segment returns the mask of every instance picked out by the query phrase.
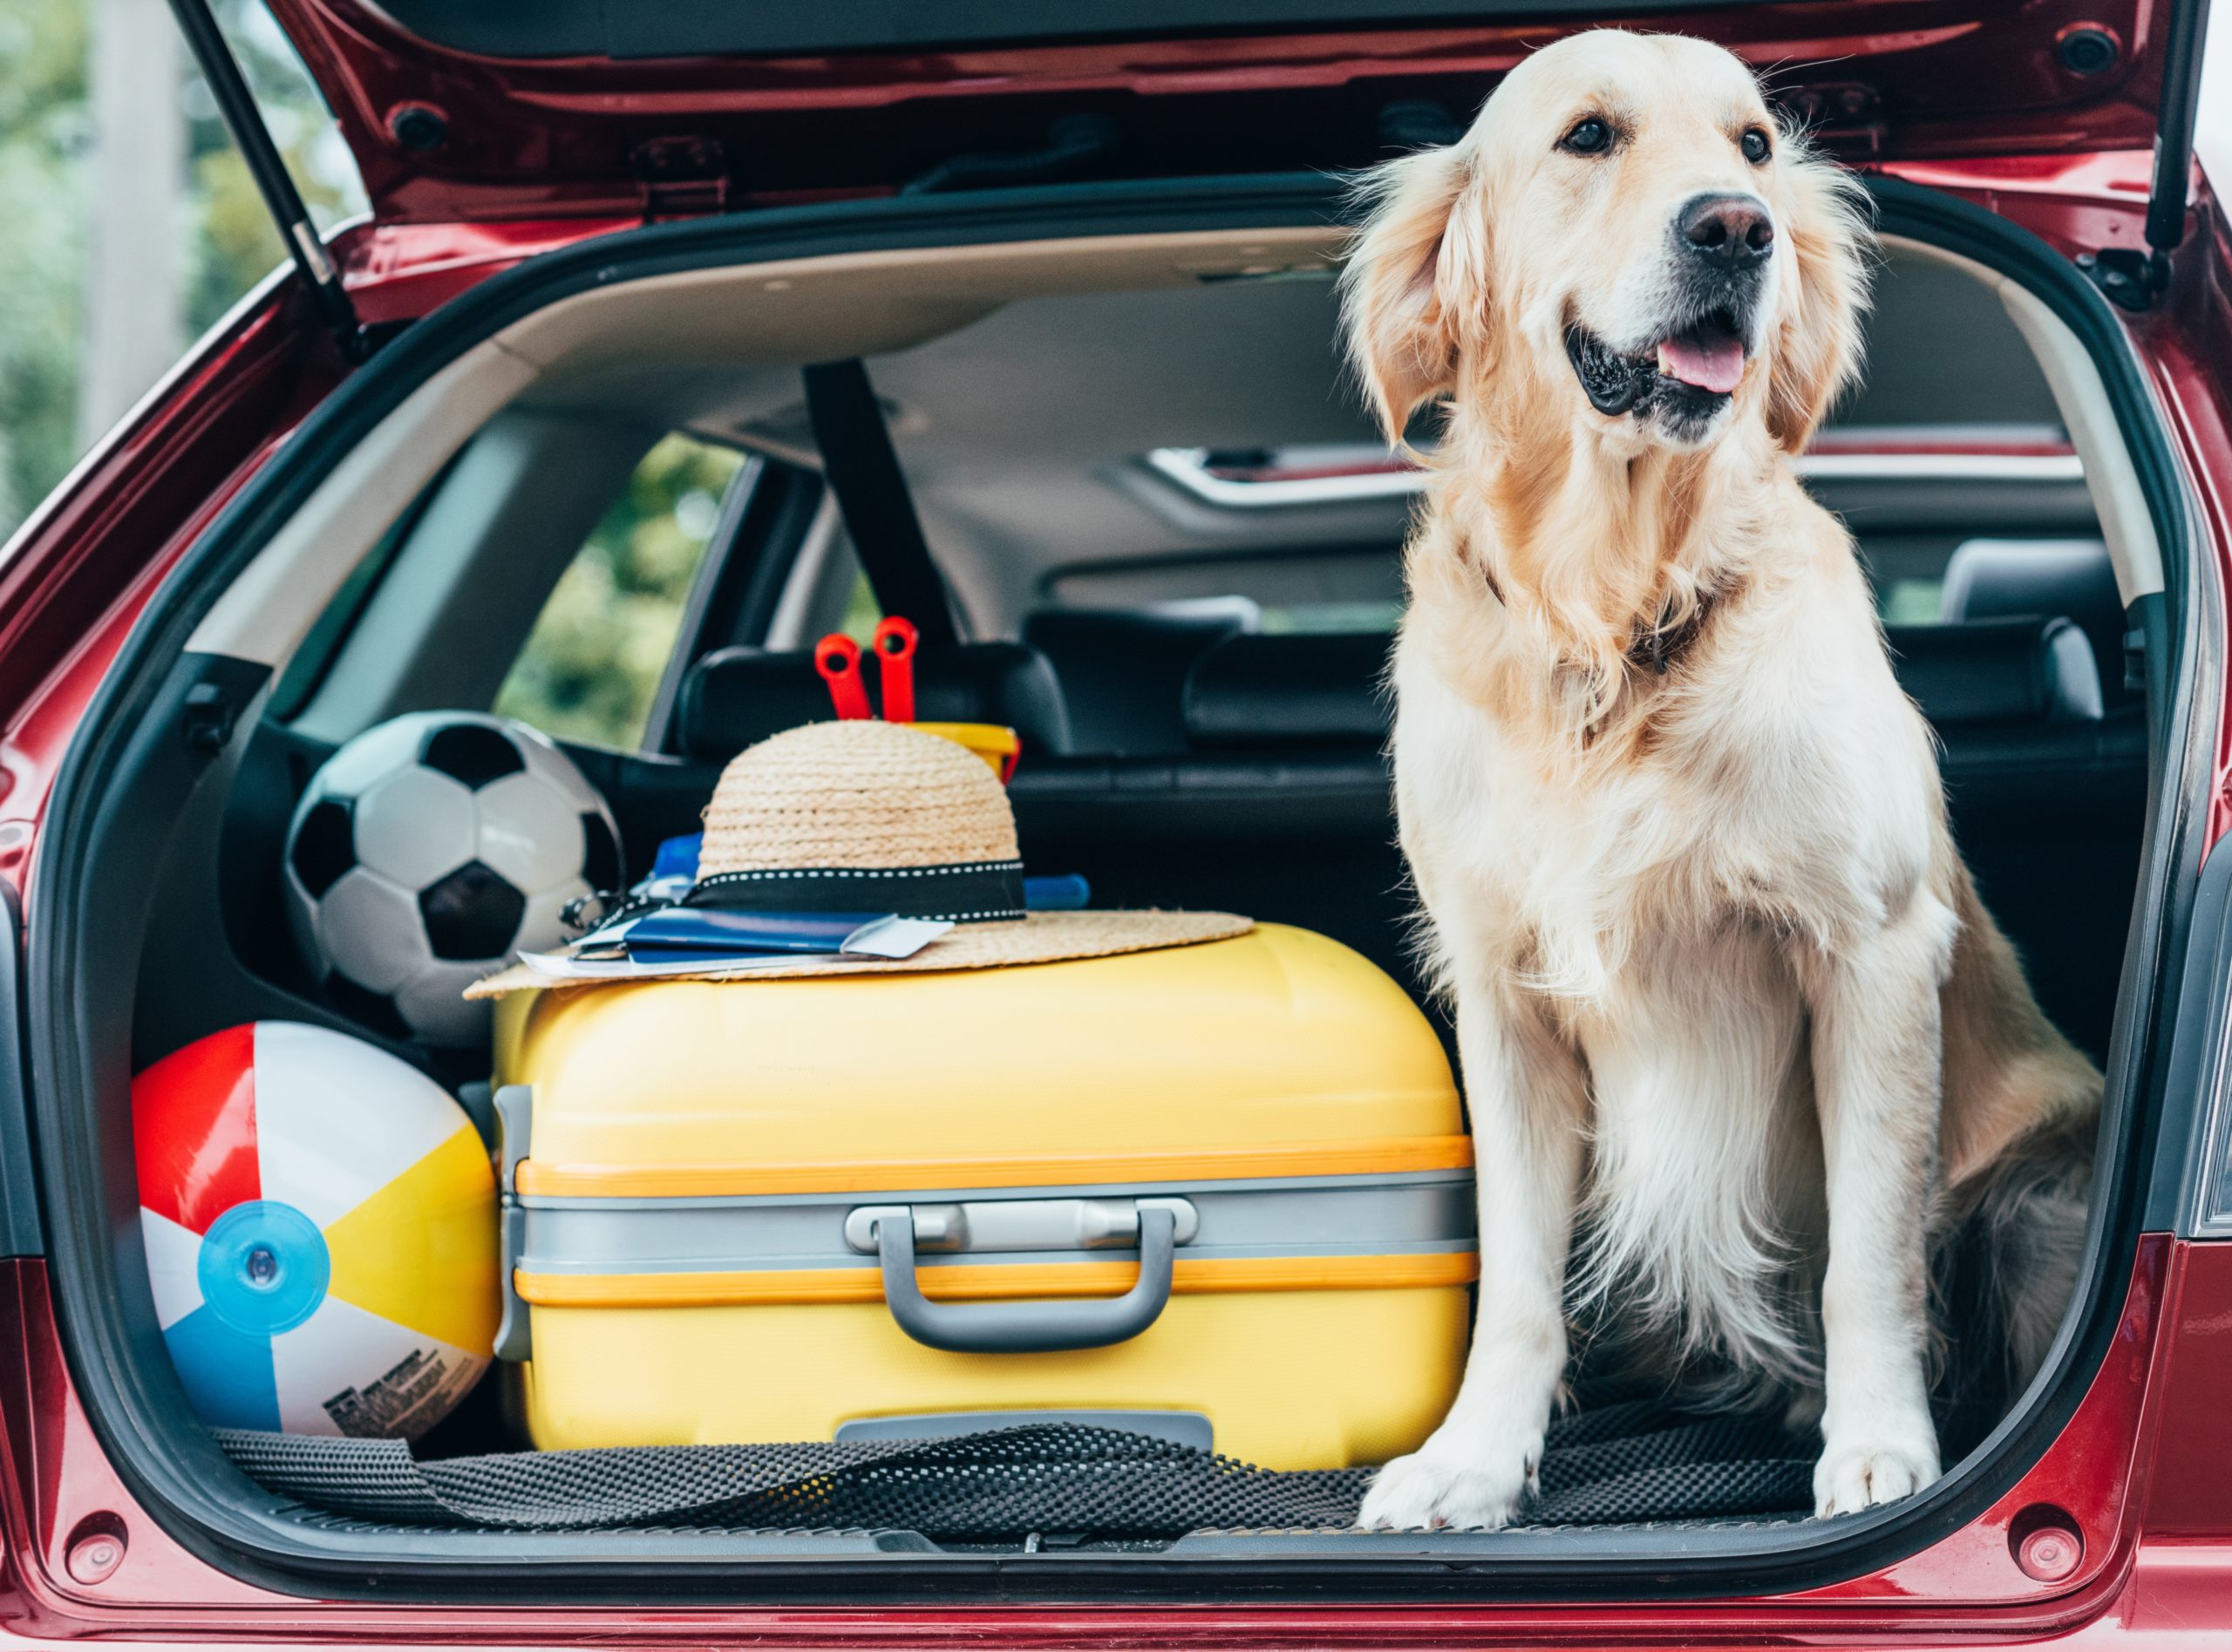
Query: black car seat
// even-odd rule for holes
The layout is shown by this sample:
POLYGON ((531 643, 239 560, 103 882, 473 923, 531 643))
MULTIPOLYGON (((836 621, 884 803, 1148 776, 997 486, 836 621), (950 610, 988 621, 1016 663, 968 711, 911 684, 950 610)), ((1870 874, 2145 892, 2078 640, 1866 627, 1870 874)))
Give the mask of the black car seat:
POLYGON ((1950 623, 2019 616, 2065 616, 2085 631, 2098 663, 2106 704, 2122 699, 2124 608, 2108 547, 2099 540, 1977 539, 1968 540, 1957 547, 1947 564, 1940 596, 1940 620, 1950 623))
POLYGON ((1042 608, 1025 616, 1020 640, 1043 653, 1060 683, 1069 714, 1072 748, 1080 752, 1126 756, 1165 755, 1188 749, 1181 703, 1185 681, 1194 663, 1213 643, 1256 629, 1257 606, 1243 597, 1168 603, 1138 608, 1042 608))
MULTIPOLYGON (((683 757, 722 763, 767 735, 807 722, 829 720, 834 714, 827 686, 816 670, 811 650, 771 650, 732 646, 696 661, 683 679, 676 705, 677 743, 683 757)), ((1017 729, 1026 758, 1068 751, 1071 742, 1062 692, 1045 658, 1021 643, 997 642, 921 644, 915 661, 916 715, 922 721, 997 723, 1017 729)), ((872 664, 864 673, 872 697, 880 677, 872 664)))
POLYGON ((1900 683, 1940 733, 1983 725, 2036 726, 2099 720, 2103 715, 2102 682, 2092 642, 2074 621, 2058 615, 1980 618, 1957 623, 1887 627, 1886 639, 1900 683))
POLYGON ((1382 634, 1262 635, 1237 632, 1209 645, 1173 685, 1165 715, 1179 725, 1172 751, 1142 758, 1088 753, 1020 767, 1011 787, 1027 857, 1084 873, 1104 903, 1219 908, 1311 928, 1351 946, 1425 996, 1403 915, 1406 906, 1385 755, 1387 710, 1377 690, 1391 639, 1382 634))
MULTIPOLYGON (((1222 907, 1331 934, 1423 991, 1412 942, 1412 901, 1398 849, 1384 748, 1392 710, 1383 685, 1390 640, 1383 635, 1240 635, 1212 644, 1189 670, 1179 704, 1188 750, 1146 758, 1085 754, 1023 765, 1011 786, 1027 858, 1088 875, 1099 899, 1113 904, 1222 907)), ((2133 881, 2146 767, 2143 728, 2103 714, 2099 677, 2086 636, 2069 620, 2054 616, 1889 629, 1887 638, 1902 683, 1936 729, 1956 834, 1995 912, 2024 951, 2047 1010, 2096 1056, 2104 1049, 2133 881)))

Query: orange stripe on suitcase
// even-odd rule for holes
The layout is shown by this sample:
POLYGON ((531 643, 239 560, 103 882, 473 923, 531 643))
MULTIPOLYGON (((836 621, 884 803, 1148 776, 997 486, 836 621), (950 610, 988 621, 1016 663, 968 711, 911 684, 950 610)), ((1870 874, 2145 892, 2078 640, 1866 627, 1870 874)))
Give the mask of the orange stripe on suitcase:
MULTIPOLYGON (((569 1275, 514 1273, 515 1288, 528 1304, 548 1307, 658 1307, 881 1302, 883 1292, 877 1268, 701 1273, 569 1275)), ((1174 1266, 1173 1289, 1181 1293, 1429 1288, 1470 1284, 1479 1275, 1476 1252, 1414 1254, 1279 1258, 1180 1259, 1174 1266)), ((930 1299, 951 1301, 1114 1295, 1129 1289, 1138 1278, 1137 1263, 1112 1261, 924 1268, 917 1277, 930 1299)))

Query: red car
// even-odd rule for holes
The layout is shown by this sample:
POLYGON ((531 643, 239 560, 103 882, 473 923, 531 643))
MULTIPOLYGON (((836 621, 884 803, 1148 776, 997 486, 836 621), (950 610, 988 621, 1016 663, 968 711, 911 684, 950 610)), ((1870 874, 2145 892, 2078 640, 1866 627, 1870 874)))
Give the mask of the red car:
MULTIPOLYGON (((2232 230, 2191 155, 2206 0, 1760 0, 1610 9, 1412 2, 1384 19, 1319 0, 1075 0, 1071 5, 527 6, 272 0, 357 157, 372 214, 320 244, 201 0, 174 5, 296 254, 109 436, 0 554, 0 1312, 2 1636, 41 1642, 1311 1645, 2223 1643, 2232 1641, 2232 857, 2218 848, 2232 817, 2232 230), (1867 176, 1885 245, 1866 386, 1800 463, 1860 539, 1907 685, 1936 726, 1959 840, 2049 1012, 2109 1075, 2085 1281, 2038 1380, 1949 1450, 1945 1477, 1905 1502, 1826 1522, 1765 1498, 1750 1513, 1535 1523, 1492 1533, 1219 1529, 954 1541, 914 1530, 770 1533, 706 1526, 480 1530, 330 1512, 250 1480, 192 1418, 164 1356, 139 1246, 128 1085, 148 1063, 221 1026, 282 1017, 359 1031, 458 1081, 389 1014, 308 976, 289 946, 277 873, 289 810, 323 757, 381 717, 433 707, 509 710, 558 733, 610 802, 638 874, 657 840, 690 828, 719 764, 801 691, 764 663, 879 608, 926 616, 922 680, 1025 738, 1011 793, 1028 853, 1120 903, 1225 906, 1331 933, 1410 981, 1371 678, 1385 645, 1411 475, 1376 443, 1336 368, 1330 281, 1345 224, 1342 173, 1456 133, 1521 53, 1601 23, 1704 35, 1766 71, 1783 109, 1867 176), (873 546, 801 365, 865 359, 888 436, 848 455, 920 522, 915 561, 873 546)), ((503 1423, 489 1410, 428 1450, 493 1450, 503 1423)))

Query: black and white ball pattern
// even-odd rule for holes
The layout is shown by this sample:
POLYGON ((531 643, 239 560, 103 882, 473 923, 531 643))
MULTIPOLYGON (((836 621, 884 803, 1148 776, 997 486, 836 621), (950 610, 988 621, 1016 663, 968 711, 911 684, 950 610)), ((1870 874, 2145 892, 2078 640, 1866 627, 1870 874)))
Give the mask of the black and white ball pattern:
POLYGON ((462 1000, 463 989, 518 951, 553 948, 567 937, 560 914, 575 896, 620 883, 622 860, 616 829, 603 799, 568 757, 537 731, 491 715, 446 711, 408 714, 372 728, 341 747, 315 774, 289 824, 284 871, 290 918, 303 955, 337 1005, 371 1028, 443 1046, 472 1046, 488 1038, 490 1005, 462 1000))

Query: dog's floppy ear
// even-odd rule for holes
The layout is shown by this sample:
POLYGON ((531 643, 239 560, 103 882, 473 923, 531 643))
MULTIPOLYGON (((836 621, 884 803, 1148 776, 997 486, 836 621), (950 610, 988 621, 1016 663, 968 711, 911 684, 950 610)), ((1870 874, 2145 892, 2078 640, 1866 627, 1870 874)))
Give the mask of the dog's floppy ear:
POLYGON ((1767 418, 1770 432, 1786 452, 1799 453, 1840 395, 1859 375, 1862 349, 1861 328, 1868 303, 1867 249, 1872 241, 1865 214, 1865 197, 1856 180, 1827 160, 1806 150, 1796 136, 1785 134, 1782 166, 1793 208, 1785 222, 1793 276, 1782 306, 1770 382, 1767 418))
POLYGON ((1391 442, 1399 440, 1410 413, 1451 383, 1465 308, 1476 298, 1483 249, 1449 234, 1452 218, 1471 178, 1462 145, 1419 152, 1387 163, 1368 174, 1355 194, 1364 217, 1341 279, 1343 323, 1350 360, 1391 442))

